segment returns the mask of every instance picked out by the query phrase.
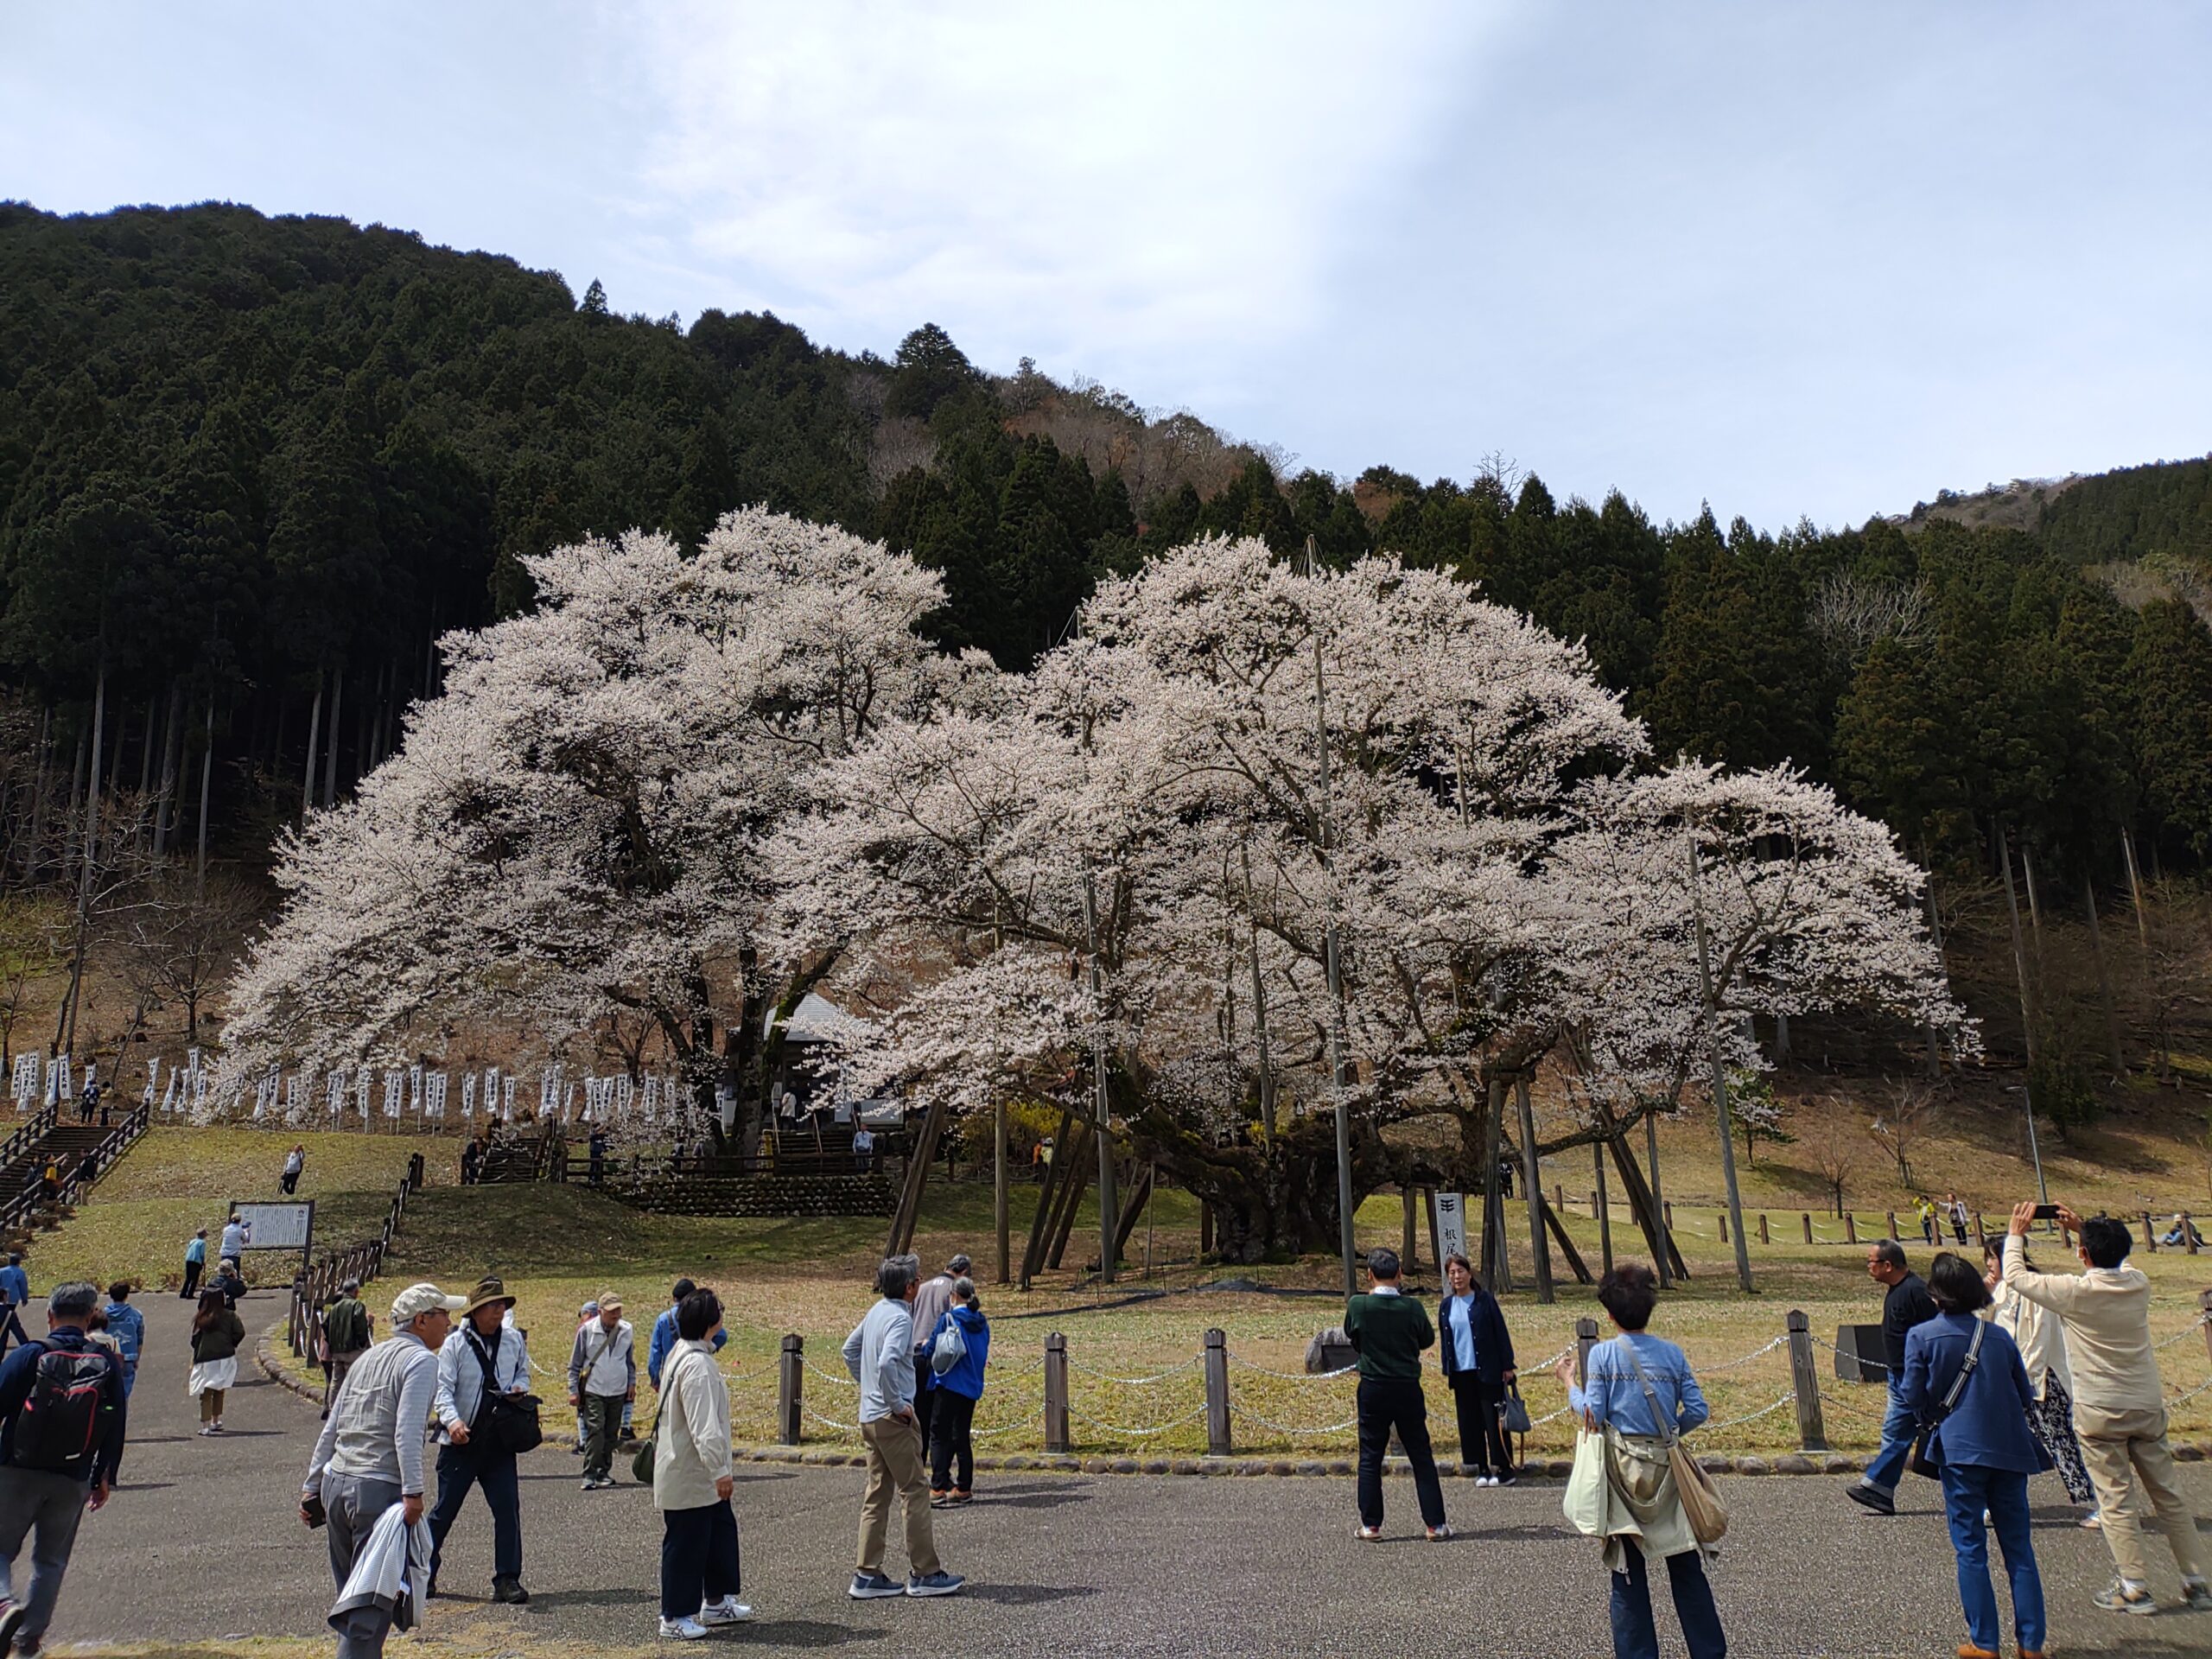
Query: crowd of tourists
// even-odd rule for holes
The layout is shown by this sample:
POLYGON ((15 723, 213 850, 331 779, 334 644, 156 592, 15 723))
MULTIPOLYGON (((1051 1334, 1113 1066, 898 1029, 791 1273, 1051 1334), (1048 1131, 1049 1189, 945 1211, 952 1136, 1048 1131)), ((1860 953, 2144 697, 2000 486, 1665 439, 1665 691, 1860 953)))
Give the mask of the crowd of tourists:
MULTIPOLYGON (((1878 1451, 1846 1491, 1872 1517, 1892 1516, 1907 1471, 1935 1478, 1950 1535, 1968 1659, 1999 1659, 2005 1631, 1991 1573, 1991 1536, 2009 1586, 2013 1640, 2021 1659, 2046 1653, 2045 1598, 2029 1522, 2028 1481, 2051 1471, 2110 1550, 2115 1573, 2094 1605, 2123 1616, 2158 1611, 2148 1537, 2162 1535, 2179 1574, 2182 1609, 2212 1611, 2204 1546, 2177 1480, 2150 1325, 2150 1281, 2127 1261, 2133 1239, 2123 1223, 2056 1210, 2085 1270, 2050 1273, 2031 1262, 2027 1241, 2043 1211, 2023 1204, 1978 1260, 1942 1249, 1919 1275, 1895 1239, 1869 1248, 1868 1274, 1884 1289, 1882 1361, 1890 1395, 1878 1451)), ((465 1298, 414 1283, 391 1300, 385 1336, 349 1279, 318 1314, 316 1351, 327 1374, 321 1427, 298 1496, 302 1521, 326 1533, 340 1659, 368 1659, 435 1597, 449 1538, 474 1492, 492 1514, 493 1602, 527 1605, 519 1458, 543 1440, 532 1362, 505 1285, 486 1277, 465 1298)), ((1554 1368, 1580 1432, 1562 1507, 1570 1525, 1601 1543, 1616 1656, 1656 1659, 1652 1564, 1661 1562, 1691 1659, 1721 1659, 1727 1638, 1707 1566, 1727 1528, 1726 1505, 1681 1441, 1708 1420, 1707 1402, 1682 1349, 1649 1329, 1661 1300, 1652 1269, 1631 1262, 1606 1273, 1597 1292, 1616 1334, 1554 1368)), ((842 1345, 866 1454, 851 1598, 944 1597, 964 1587, 939 1556, 935 1516, 974 1498, 974 1414, 986 1388, 991 1336, 967 1255, 956 1254, 932 1276, 912 1255, 882 1261, 871 1306, 842 1345), (904 1573, 889 1571, 893 1512, 900 1519, 904 1573)), ((0 1361, 0 1656, 41 1652, 82 1515, 110 1501, 146 1336, 130 1286, 58 1285, 45 1299, 44 1331, 0 1361), (15 1567, 28 1542, 30 1577, 18 1600, 15 1567)), ((1404 1454, 1426 1536, 1451 1540, 1423 1385, 1431 1349, 1452 1397, 1461 1466, 1478 1486, 1514 1484, 1513 1434, 1527 1430, 1513 1340, 1502 1309, 1463 1255, 1448 1255, 1435 1310, 1407 1292, 1395 1251, 1368 1257, 1368 1289, 1347 1300, 1342 1329, 1357 1368, 1357 1540, 1384 1538, 1384 1462, 1394 1437, 1404 1454)), ((658 1402, 645 1440, 626 1465, 662 1517, 658 1635, 690 1640, 745 1619, 728 1378, 715 1357, 728 1339, 721 1297, 687 1277, 677 1280, 645 1343, 645 1370, 658 1402)), ((611 1288, 582 1308, 564 1372, 588 1492, 611 1487, 638 1390, 638 1331, 611 1288)), ((222 1232, 218 1278, 194 1298, 188 1381, 206 1435, 219 1435, 245 1330, 235 1307, 243 1226, 234 1215, 222 1232)), ((10 1322, 31 1300, 19 1257, 0 1270, 10 1322)))

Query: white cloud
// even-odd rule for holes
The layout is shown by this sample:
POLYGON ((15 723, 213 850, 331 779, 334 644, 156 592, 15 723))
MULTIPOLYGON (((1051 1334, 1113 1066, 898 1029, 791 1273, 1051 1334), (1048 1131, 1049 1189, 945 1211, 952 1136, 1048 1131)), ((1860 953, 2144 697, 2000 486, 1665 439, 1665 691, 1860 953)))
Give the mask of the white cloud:
POLYGON ((1096 361, 1103 341, 1118 358, 1262 352, 1323 320, 1335 255, 1378 180, 1410 167, 1491 13, 1464 7, 1400 8, 1372 16, 1310 6, 871 7, 830 3, 778 11, 708 7, 664 16, 645 53, 670 123, 645 160, 643 209, 678 263, 745 271, 779 306, 843 343, 893 339, 924 318, 942 321, 976 354, 1004 365, 1020 353, 1096 361))

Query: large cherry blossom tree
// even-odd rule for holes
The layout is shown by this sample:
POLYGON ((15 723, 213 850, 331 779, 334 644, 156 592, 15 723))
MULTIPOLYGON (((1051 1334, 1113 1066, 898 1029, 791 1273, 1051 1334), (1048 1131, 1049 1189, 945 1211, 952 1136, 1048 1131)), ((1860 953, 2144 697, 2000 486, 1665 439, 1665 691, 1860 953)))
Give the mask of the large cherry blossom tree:
POLYGON ((760 844, 798 801, 810 771, 862 745, 884 720, 909 720, 985 666, 936 654, 915 626, 943 598, 938 579, 906 557, 842 531, 753 509, 727 515, 695 553, 645 532, 560 548, 527 562, 540 599, 534 613, 443 641, 448 668, 442 696, 414 708, 403 750, 365 781, 356 800, 321 815, 283 846, 276 872, 288 901, 236 984, 227 1074, 249 1077, 274 1059, 321 1067, 435 1052, 458 1020, 499 1020, 532 1040, 557 1043, 617 1013, 651 1019, 706 1109, 720 1085, 735 1092, 745 1127, 756 1123, 770 1058, 766 1014, 793 1005, 832 960, 764 957, 757 930, 773 891, 760 844))

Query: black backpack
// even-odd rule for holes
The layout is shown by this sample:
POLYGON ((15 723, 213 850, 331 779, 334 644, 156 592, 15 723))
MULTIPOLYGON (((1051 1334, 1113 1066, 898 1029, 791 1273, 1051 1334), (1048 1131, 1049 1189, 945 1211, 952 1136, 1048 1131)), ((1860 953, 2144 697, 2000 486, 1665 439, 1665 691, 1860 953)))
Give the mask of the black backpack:
POLYGON ((22 1468, 65 1473, 80 1478, 89 1474, 106 1431, 113 1366, 111 1357, 97 1348, 69 1349, 34 1342, 40 1351, 28 1396, 16 1421, 11 1450, 12 1465, 22 1468))

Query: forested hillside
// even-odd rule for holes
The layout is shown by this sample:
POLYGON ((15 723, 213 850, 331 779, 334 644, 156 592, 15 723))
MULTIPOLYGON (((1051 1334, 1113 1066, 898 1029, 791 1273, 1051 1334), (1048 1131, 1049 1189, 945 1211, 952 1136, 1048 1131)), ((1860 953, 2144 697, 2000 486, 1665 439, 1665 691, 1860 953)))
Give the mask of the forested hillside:
POLYGON ((1916 855, 1993 871, 1993 836, 2015 836, 2068 890, 2120 881, 2124 829, 2146 863, 2198 870, 2212 850, 2212 465, 2199 460, 2076 480, 2026 512, 2034 529, 1974 527, 1939 512, 1845 531, 1653 522, 1623 497, 1567 501, 1506 463, 1427 484, 1382 465, 1341 481, 1224 440, 1189 413, 1160 416, 1102 387, 980 372, 938 328, 918 327, 892 361, 823 348, 772 315, 705 314, 692 325, 613 315, 595 283, 584 296, 505 258, 430 248, 405 232, 216 206, 66 219, 0 206, 0 859, 10 883, 65 879, 96 747, 103 794, 158 849, 191 845, 208 825, 216 855, 257 859, 279 823, 339 793, 397 744, 400 711, 435 682, 434 637, 530 605, 518 553, 641 524, 695 539, 727 508, 754 500, 885 538, 944 571, 950 599, 937 634, 1024 664, 1060 635, 1096 577, 1206 531, 1250 533, 1338 565, 1377 548, 1459 574, 1587 646, 1667 755, 1683 750, 1748 766, 1790 759, 1892 823, 1916 855))

